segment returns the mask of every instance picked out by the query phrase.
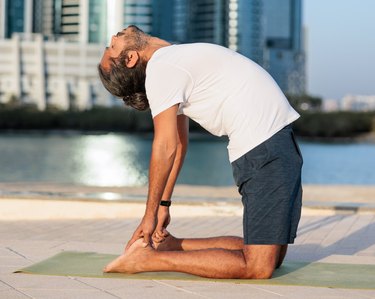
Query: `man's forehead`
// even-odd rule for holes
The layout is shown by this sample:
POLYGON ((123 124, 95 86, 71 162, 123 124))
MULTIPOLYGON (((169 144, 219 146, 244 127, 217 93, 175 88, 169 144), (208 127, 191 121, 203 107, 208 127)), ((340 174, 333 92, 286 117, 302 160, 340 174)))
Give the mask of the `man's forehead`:
POLYGON ((111 57, 109 53, 109 48, 105 48, 107 49, 105 50, 102 58, 100 64, 104 69, 108 71, 110 68, 111 57))
MULTIPOLYGON (((106 71, 110 70, 111 64, 111 59, 112 57, 110 51, 111 53, 111 50, 108 46, 104 51, 100 64, 106 71)), ((118 34, 115 35, 120 36, 126 33, 126 31, 131 32, 134 30, 138 30, 142 32, 144 32, 138 28, 138 27, 134 25, 131 25, 127 27, 116 33, 118 34)))

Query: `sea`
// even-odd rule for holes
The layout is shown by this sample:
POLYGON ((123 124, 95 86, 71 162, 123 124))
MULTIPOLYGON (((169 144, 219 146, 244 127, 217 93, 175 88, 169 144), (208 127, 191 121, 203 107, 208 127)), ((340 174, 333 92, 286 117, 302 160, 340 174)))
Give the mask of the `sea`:
MULTIPOLYGON (((58 183, 93 186, 141 186, 147 184, 148 170, 153 135, 147 134, 104 133, 54 132, 38 132, 4 132, 0 134, 0 182, 21 182, 58 183)), ((304 161, 302 178, 304 184, 326 184, 375 185, 375 143, 362 141, 321 142, 298 139, 304 161)), ((177 183, 184 184, 218 186, 229 186, 234 184, 231 166, 229 162, 227 150, 227 140, 200 134, 191 134, 188 151, 185 162, 177 183)))

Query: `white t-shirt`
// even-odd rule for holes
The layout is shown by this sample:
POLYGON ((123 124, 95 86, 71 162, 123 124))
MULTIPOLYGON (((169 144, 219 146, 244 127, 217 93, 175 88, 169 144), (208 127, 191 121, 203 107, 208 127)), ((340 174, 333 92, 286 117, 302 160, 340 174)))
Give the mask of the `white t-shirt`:
POLYGON ((230 162, 234 161, 273 135, 287 125, 299 118, 299 114, 293 109, 278 86, 269 74, 258 65, 249 59, 231 50, 217 45, 202 43, 172 45, 158 49, 152 56, 147 65, 146 72, 146 92, 153 117, 174 105, 179 103, 179 114, 184 114, 195 121, 212 134, 218 136, 227 135, 229 139, 228 149, 230 162))

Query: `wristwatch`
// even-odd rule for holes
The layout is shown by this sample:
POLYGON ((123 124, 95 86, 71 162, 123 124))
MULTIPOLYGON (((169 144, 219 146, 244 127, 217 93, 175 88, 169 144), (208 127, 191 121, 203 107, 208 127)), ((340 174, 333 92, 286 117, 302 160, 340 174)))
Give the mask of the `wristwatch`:
POLYGON ((171 201, 167 200, 161 200, 160 203, 161 206, 166 206, 167 207, 171 206, 171 201))

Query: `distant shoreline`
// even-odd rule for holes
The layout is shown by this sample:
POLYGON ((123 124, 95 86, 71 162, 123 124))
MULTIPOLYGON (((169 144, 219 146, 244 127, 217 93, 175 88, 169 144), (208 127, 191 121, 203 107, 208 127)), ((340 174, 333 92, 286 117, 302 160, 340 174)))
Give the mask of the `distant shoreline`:
MULTIPOLYGON (((150 112, 141 112, 129 109, 114 107, 109 108, 101 107, 97 107, 90 110, 80 111, 64 111, 53 109, 43 111, 39 111, 31 107, 14 107, 0 104, 0 130, 15 132, 30 132, 29 130, 44 132, 78 132, 81 134, 105 134, 109 132, 120 132, 153 134, 153 122, 150 112)), ((365 140, 367 141, 375 139, 371 133, 375 131, 375 111, 364 112, 346 111, 330 112, 330 113, 319 111, 299 111, 301 117, 292 125, 297 136, 301 136, 305 139, 327 141, 365 140)), ((196 122, 190 120, 190 132, 198 133, 203 137, 209 136, 203 128, 196 122)))
MULTIPOLYGON (((16 134, 24 135, 28 134, 33 135, 59 135, 64 136, 87 135, 96 135, 119 134, 142 136, 146 138, 152 138, 153 132, 125 131, 117 131, 95 130, 66 129, 0 129, 0 135, 7 135, 16 134)), ((375 143, 375 132, 371 132, 369 133, 363 133, 356 136, 344 137, 332 137, 310 136, 305 136, 296 134, 299 140, 309 142, 336 143, 360 143, 362 142, 375 143)), ((227 138, 226 136, 220 137, 215 136, 205 132, 198 132, 194 131, 190 133, 190 138, 194 140, 221 141, 225 141, 227 138)))
POLYGON ((369 133, 359 134, 358 136, 344 137, 319 137, 303 136, 296 134, 299 140, 308 142, 312 142, 333 143, 363 143, 361 142, 375 143, 375 133, 373 132, 369 133))

